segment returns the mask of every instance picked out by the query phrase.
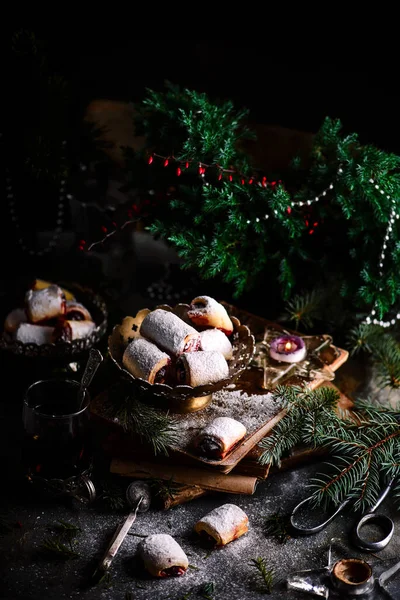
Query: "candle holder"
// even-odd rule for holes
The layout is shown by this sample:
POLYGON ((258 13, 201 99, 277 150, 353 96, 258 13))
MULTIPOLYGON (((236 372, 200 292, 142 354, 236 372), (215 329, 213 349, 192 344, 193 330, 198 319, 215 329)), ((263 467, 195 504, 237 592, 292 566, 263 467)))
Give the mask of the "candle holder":
MULTIPOLYGON (((313 336, 301 336, 292 332, 267 327, 264 331, 263 339, 257 343, 252 365, 261 368, 263 372, 262 389, 272 390, 278 385, 282 384, 290 378, 291 385, 301 385, 308 382, 312 383, 312 387, 317 387, 320 383, 334 380, 335 376, 334 372, 322 357, 323 353, 331 349, 335 353, 332 337, 327 335, 313 336), (291 357, 290 352, 277 352, 276 348, 282 346, 282 351, 288 343, 292 344, 297 343, 291 357), (280 360, 274 357, 278 356, 280 360)), ((292 345, 288 350, 294 349, 292 345)))

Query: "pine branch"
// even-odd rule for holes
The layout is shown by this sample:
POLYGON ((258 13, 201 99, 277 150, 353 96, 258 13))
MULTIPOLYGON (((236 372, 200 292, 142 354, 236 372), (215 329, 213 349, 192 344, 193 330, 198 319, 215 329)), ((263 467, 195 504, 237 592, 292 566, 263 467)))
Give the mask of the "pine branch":
POLYGON ((79 558, 80 555, 76 552, 62 543, 59 539, 48 538, 43 541, 40 547, 40 553, 47 557, 51 559, 66 560, 72 559, 79 558))
POLYGON ((287 542, 291 537, 289 533, 290 523, 290 515, 281 515, 279 511, 265 518, 264 526, 266 535, 275 538, 279 542, 283 544, 287 542))
POLYGON ((280 459, 284 453, 300 443, 315 445, 314 433, 317 428, 328 423, 339 398, 339 392, 332 388, 320 387, 313 391, 301 387, 291 386, 279 386, 272 392, 274 400, 288 412, 273 429, 271 434, 266 437, 258 445, 265 450, 259 459, 261 464, 280 465, 280 459))
POLYGON ((214 597, 215 590, 215 586, 214 582, 208 582, 204 584, 203 584, 199 591, 199 595, 206 600, 214 600, 213 595, 214 597))
POLYGON ((265 562, 265 559, 261 557, 257 557, 256 559, 252 559, 251 566, 255 567, 261 575, 263 580, 266 594, 270 594, 272 590, 274 583, 274 572, 272 569, 268 569, 265 562))
POLYGON ((104 406, 105 416, 114 419, 128 432, 139 437, 143 442, 151 446, 155 455, 161 454, 168 455, 168 449, 177 441, 179 433, 175 422, 168 415, 137 400, 128 395, 122 394, 114 394, 112 400, 104 406))
POLYGON ((301 326, 306 329, 313 327, 314 321, 321 318, 321 306, 325 293, 321 290, 315 289, 301 295, 299 294, 294 296, 286 303, 285 310, 285 315, 283 316, 283 320, 288 321, 293 321, 297 330, 301 326))

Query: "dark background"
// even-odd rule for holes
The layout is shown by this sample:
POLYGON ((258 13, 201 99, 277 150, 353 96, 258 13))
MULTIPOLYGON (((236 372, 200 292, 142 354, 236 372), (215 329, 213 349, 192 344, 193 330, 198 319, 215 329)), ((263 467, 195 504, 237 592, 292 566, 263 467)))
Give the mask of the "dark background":
POLYGON ((161 88, 164 80, 206 92, 213 97, 232 99, 237 107, 245 106, 250 109, 254 121, 314 132, 319 129, 325 116, 341 119, 345 130, 358 133, 363 141, 373 143, 387 150, 400 151, 398 138, 399 118, 398 114, 399 92, 396 79, 382 67, 366 59, 353 67, 343 67, 340 62, 328 64, 318 55, 306 58, 295 53, 285 62, 280 59, 284 54, 279 47, 271 48, 264 39, 254 42, 220 39, 214 40, 184 39, 137 38, 133 32, 127 35, 110 27, 107 31, 93 27, 63 29, 42 24, 34 28, 35 35, 43 41, 51 67, 71 81, 77 91, 76 100, 81 108, 94 98, 133 100, 142 98, 145 87, 161 88))

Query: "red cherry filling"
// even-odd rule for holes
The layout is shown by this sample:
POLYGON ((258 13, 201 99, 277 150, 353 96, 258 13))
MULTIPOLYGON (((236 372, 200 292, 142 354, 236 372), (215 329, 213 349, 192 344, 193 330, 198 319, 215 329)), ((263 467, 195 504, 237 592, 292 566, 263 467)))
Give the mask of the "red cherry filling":
POLYGON ((163 383, 165 382, 167 370, 165 366, 164 366, 157 372, 155 376, 154 383, 163 383))
POLYGON ((173 566, 171 567, 163 570, 160 574, 161 577, 177 576, 181 576, 185 574, 185 569, 181 567, 177 566, 173 566))
POLYGON ((200 340, 198 339, 193 339, 195 338, 191 339, 184 345, 183 352, 194 352, 198 350, 200 344, 200 340))

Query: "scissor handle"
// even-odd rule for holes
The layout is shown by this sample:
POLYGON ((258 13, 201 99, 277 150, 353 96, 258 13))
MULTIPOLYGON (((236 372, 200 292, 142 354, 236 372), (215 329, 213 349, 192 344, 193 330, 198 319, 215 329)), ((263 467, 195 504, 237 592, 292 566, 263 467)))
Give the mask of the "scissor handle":
POLYGON ((381 550, 389 544, 394 532, 394 523, 389 516, 377 514, 372 512, 365 515, 358 522, 354 532, 354 540, 357 547, 363 550, 372 552, 381 550), (374 523, 382 528, 383 536, 381 539, 376 541, 369 541, 362 537, 360 533, 363 526, 368 523, 374 523))
POLYGON ((345 499, 339 506, 336 510, 328 519, 316 526, 310 528, 302 527, 296 524, 294 519, 297 512, 302 506, 312 500, 314 496, 310 496, 305 499, 298 504, 293 510, 290 516, 290 523, 293 531, 299 534, 306 535, 310 535, 318 532, 325 528, 329 524, 347 505, 351 500, 350 498, 345 499))
POLYGON ((368 512, 371 513, 375 512, 376 510, 384 500, 390 491, 393 484, 395 480, 393 477, 378 497, 375 503, 368 512))

